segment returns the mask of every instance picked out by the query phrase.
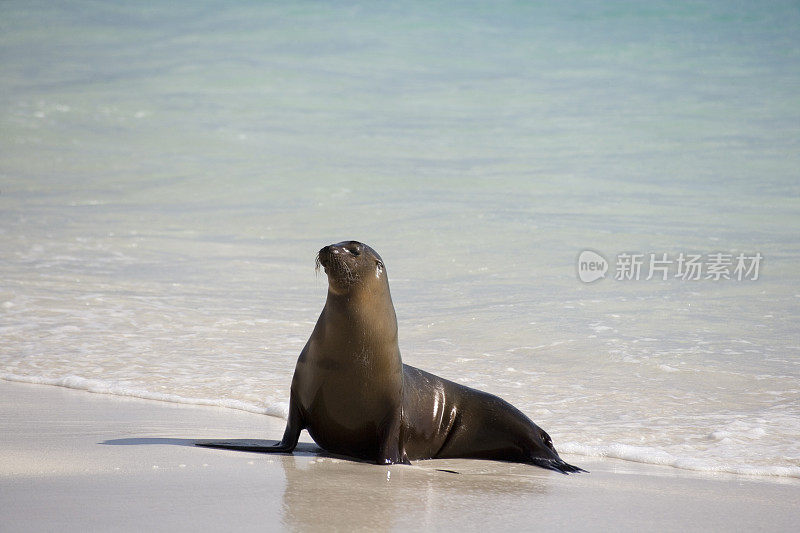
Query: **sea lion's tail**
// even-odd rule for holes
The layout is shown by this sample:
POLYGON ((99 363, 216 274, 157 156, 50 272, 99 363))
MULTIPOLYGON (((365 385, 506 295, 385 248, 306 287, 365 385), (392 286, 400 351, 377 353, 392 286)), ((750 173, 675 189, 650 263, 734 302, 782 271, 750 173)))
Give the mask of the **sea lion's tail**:
POLYGON ((543 468, 553 470, 561 473, 567 475, 571 473, 581 473, 579 472, 589 473, 586 470, 567 463, 559 458, 537 458, 531 458, 530 463, 543 468))

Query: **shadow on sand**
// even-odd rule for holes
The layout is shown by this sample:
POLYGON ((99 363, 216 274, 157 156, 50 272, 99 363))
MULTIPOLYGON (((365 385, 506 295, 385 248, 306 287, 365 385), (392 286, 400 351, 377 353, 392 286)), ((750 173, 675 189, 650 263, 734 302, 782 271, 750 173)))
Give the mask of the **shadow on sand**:
MULTIPOLYGON (((145 445, 166 445, 228 449, 256 453, 272 453, 271 448, 280 441, 275 440, 253 439, 229 439, 221 440, 144 437, 142 438, 125 438, 108 440, 98 443, 104 445, 124 446, 145 445)), ((293 452, 288 454, 280 453, 280 455, 308 455, 326 457, 339 457, 327 453, 316 444, 300 442, 293 452)))

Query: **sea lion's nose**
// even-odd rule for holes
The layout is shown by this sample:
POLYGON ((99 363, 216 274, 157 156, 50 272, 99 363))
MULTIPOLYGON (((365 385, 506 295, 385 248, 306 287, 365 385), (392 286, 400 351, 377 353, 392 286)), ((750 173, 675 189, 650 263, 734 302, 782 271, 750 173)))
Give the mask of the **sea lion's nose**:
POLYGON ((317 261, 318 265, 321 265, 326 268, 329 266, 329 263, 334 253, 338 253, 332 245, 330 246, 326 246, 320 249, 317 255, 317 261))

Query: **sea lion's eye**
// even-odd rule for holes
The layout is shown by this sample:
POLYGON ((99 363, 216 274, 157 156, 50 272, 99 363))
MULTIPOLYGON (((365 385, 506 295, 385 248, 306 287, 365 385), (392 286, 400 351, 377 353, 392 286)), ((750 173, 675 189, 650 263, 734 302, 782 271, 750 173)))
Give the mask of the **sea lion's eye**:
POLYGON ((381 261, 377 261, 376 263, 377 269, 379 272, 383 270, 384 266, 382 262, 381 261))

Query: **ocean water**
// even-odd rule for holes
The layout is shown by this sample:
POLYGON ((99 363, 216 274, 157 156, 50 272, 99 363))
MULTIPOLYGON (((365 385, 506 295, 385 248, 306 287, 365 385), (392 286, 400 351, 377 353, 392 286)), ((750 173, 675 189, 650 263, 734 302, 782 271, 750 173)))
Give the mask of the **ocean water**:
POLYGON ((356 238, 376 248, 387 264, 405 362, 507 398, 548 431, 563 452, 787 480, 800 477, 800 30, 797 2, 615 2, 524 3, 520 2, 239 2, 2 2, 0 20, 0 378, 160 400, 215 405, 283 417, 294 364, 325 302, 326 280, 314 271, 314 254, 325 244, 356 238), (672 260, 667 278, 615 280, 620 254, 643 254, 645 273, 651 253, 672 260), (761 257, 758 275, 706 280, 714 253, 761 257), (578 277, 577 257, 591 249, 608 260, 606 279, 584 284, 578 277), (702 256, 702 279, 676 278, 679 254, 702 256))

